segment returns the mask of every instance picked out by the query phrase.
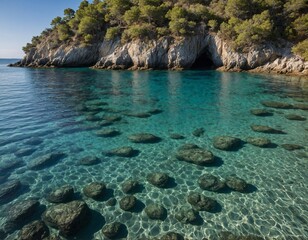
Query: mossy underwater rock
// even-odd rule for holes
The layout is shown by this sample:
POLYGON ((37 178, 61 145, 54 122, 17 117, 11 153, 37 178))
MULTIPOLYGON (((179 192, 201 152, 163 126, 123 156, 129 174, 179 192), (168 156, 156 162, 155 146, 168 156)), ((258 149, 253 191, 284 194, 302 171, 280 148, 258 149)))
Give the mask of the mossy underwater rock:
POLYGON ((35 199, 29 199, 27 200, 19 201, 15 203, 8 207, 7 211, 7 222, 15 224, 19 224, 18 223, 23 221, 27 218, 32 216, 40 205, 39 201, 35 199))
POLYGON ((18 150, 13 154, 17 157, 20 157, 29 156, 37 150, 33 148, 23 148, 18 150))
POLYGON ((73 201, 71 202, 52 206, 45 211, 42 216, 43 221, 49 226, 60 230, 60 233, 65 236, 69 236, 74 235, 84 226, 89 222, 90 217, 91 213, 89 208, 85 202, 81 201, 73 201))
POLYGON ((46 199, 50 202, 53 203, 63 203, 68 202, 73 199, 74 195, 74 189, 72 186, 68 185, 64 185, 54 190, 50 193, 49 194, 46 199))
POLYGON ((114 223, 107 224, 102 228, 102 232, 104 236, 110 239, 119 239, 119 235, 120 235, 122 230, 127 228, 126 227, 124 224, 123 224, 119 222, 112 222, 114 223))
POLYGON ((197 128, 199 129, 195 129, 192 133, 195 137, 201 137, 205 132, 204 128, 197 128))
POLYGON ((283 109, 290 109, 294 108, 292 104, 287 103, 283 102, 269 101, 262 101, 261 104, 266 107, 274 108, 283 109))
POLYGON ((116 148, 106 152, 106 155, 109 156, 114 156, 130 158, 136 156, 139 152, 139 151, 132 148, 132 147, 125 146, 123 147, 116 148))
POLYGON ((36 137, 31 137, 31 138, 27 140, 24 144, 26 145, 30 145, 34 146, 39 145, 42 143, 43 143, 44 140, 42 138, 36 137))
POLYGON ((44 155, 33 160, 28 164, 28 168, 31 170, 40 170, 44 168, 48 167, 55 164, 60 160, 66 157, 67 155, 61 152, 57 152, 59 153, 52 153, 44 155))
POLYGON ((227 151, 231 151, 238 150, 242 145, 242 140, 238 138, 227 136, 216 136, 218 137, 214 137, 213 142, 213 146, 218 149, 227 151))
POLYGON ((307 110, 308 110, 308 104, 301 103, 297 103, 295 104, 294 105, 294 109, 307 110))
POLYGON ((244 180, 240 178, 235 175, 232 175, 226 178, 226 185, 231 189, 235 191, 242 192, 246 192, 248 187, 248 185, 245 180, 244 180))
POLYGON ((138 134, 134 134, 129 136, 128 138, 131 142, 136 143, 157 143, 161 141, 161 138, 152 134, 148 133, 140 133, 138 134))
POLYGON ((102 129, 104 130, 100 130, 96 132, 96 134, 97 136, 106 138, 115 137, 121 134, 121 132, 115 129, 102 129))
POLYGON ((153 220, 164 220, 167 214, 167 210, 161 205, 157 204, 148 204, 150 205, 146 206, 144 210, 148 217, 153 220))
POLYGON ((170 178, 166 173, 162 173, 154 172, 156 173, 151 173, 147 175, 147 181, 153 185, 160 188, 165 188, 167 187, 170 180, 170 178))
POLYGON ((184 224, 192 223, 196 220, 198 216, 198 212, 193 209, 189 207, 181 207, 180 209, 176 211, 175 216, 176 219, 180 222, 184 224))
POLYGON ((179 148, 176 154, 176 158, 179 160, 184 161, 198 165, 205 165, 213 163, 215 160, 215 159, 214 155, 210 151, 200 148, 196 145, 191 144, 189 145, 185 145, 179 148))
POLYGON ((100 159, 98 157, 94 156, 87 156, 82 158, 78 161, 79 166, 80 165, 89 166, 98 164, 99 162, 100 164, 100 159))
POLYGON ((143 118, 148 118, 152 116, 153 115, 147 112, 127 112, 123 114, 130 117, 143 118))
POLYGON ((135 196, 131 195, 127 196, 124 196, 119 202, 120 208, 125 211, 129 211, 133 209, 135 206, 137 202, 137 198, 135 196))
POLYGON ((285 118, 289 120, 300 121, 306 121, 306 118, 302 116, 294 114, 287 114, 289 115, 285 115, 285 118))
POLYGON ((304 147, 300 145, 294 144, 281 144, 280 146, 286 150, 291 151, 304 149, 304 147))
POLYGON ((287 134, 284 131, 272 128, 267 126, 259 125, 251 125, 251 129, 256 132, 266 133, 269 134, 287 134))
POLYGON ((104 117, 103 115, 103 120, 107 121, 108 122, 113 122, 111 123, 117 122, 122 120, 122 117, 117 115, 105 115, 104 117))
POLYGON ((92 182, 83 188, 83 191, 84 195, 88 197, 96 200, 102 198, 106 190, 106 184, 99 182, 92 182))
POLYGON ((24 165, 25 163, 25 162, 19 159, 9 159, 11 160, 3 161, 0 163, 0 174, 4 174, 9 172, 24 165))
POLYGON ((0 202, 3 201, 4 201, 9 198, 10 198, 15 195, 18 190, 19 190, 21 186, 21 182, 18 180, 11 180, 5 183, 0 185, 0 202))
POLYGON ((184 136, 176 133, 172 133, 169 135, 171 139, 177 140, 181 140, 185 138, 184 136))
POLYGON ((124 182, 123 182, 121 186, 122 191, 127 194, 131 194, 137 192, 138 188, 140 187, 140 183, 138 181, 134 180, 128 180, 124 182))
POLYGON ((45 238, 49 236, 49 230, 47 226, 46 226, 44 222, 36 220, 26 225, 20 230, 19 235, 19 240, 36 240, 47 239, 45 238))
POLYGON ((184 238, 181 234, 174 232, 171 232, 167 233, 161 237, 161 240, 184 240, 184 238))
POLYGON ((271 146, 272 144, 272 143, 268 138, 258 137, 250 137, 246 139, 247 142, 252 145, 262 148, 266 148, 271 146))
POLYGON ((187 200, 192 206, 192 207, 198 211, 210 211, 208 212, 214 211, 218 204, 215 200, 211 198, 195 192, 190 192, 187 198, 187 200))
POLYGON ((250 110, 250 113, 256 116, 265 117, 269 116, 273 116, 273 113, 272 112, 265 109, 254 109, 250 110))
POLYGON ((198 178, 198 183, 201 189, 210 191, 217 192, 222 191, 225 187, 226 186, 224 181, 221 180, 217 177, 213 175, 209 174, 204 174, 198 178))

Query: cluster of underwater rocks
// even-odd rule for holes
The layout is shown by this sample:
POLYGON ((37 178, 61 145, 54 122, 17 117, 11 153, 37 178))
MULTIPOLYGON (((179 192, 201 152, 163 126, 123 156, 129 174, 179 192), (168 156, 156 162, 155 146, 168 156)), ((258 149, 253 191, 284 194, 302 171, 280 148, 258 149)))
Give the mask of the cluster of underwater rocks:
MULTIPOLYGON (((85 201, 76 199, 76 194, 74 190, 74 186, 64 185, 50 192, 45 199, 53 205, 47 208, 41 205, 39 199, 27 199, 9 204, 6 210, 6 221, 0 232, 0 237, 4 238, 15 231, 20 229, 17 239, 62 239, 58 236, 50 234, 50 228, 58 230, 60 235, 65 237, 77 234, 91 219, 91 210, 85 201), (41 209, 45 209, 38 218, 32 219, 36 213, 40 213, 41 209)), ((146 216, 154 221, 164 221, 168 216, 169 210, 159 203, 153 202, 145 206, 134 194, 141 191, 143 183, 133 179, 128 179, 121 184, 121 189, 126 195, 120 199, 113 197, 108 198, 108 184, 101 182, 93 182, 83 187, 82 199, 105 200, 107 205, 113 206, 117 204, 124 211, 140 213, 139 208, 141 207, 146 216)), ((199 211, 218 213, 222 206, 216 200, 198 192, 189 192, 186 197, 186 204, 178 206, 174 218, 184 224, 193 224, 200 219, 199 211)), ((228 176, 224 179, 207 173, 202 175, 196 180, 201 190, 220 193, 234 191, 242 193, 249 193, 254 186, 235 175, 228 176)), ((177 160, 201 166, 214 166, 218 159, 211 151, 192 143, 186 143, 179 147, 174 155, 177 160)), ((213 138, 213 145, 216 149, 224 151, 237 151, 247 143, 262 148, 269 148, 279 146, 265 137, 249 137, 244 140, 231 136, 218 136, 213 138)), ((95 131, 96 136, 107 138, 113 138, 121 135, 120 131, 109 126, 122 121, 122 116, 115 115, 99 117, 94 114, 86 116, 87 121, 98 122, 103 129, 95 131)), ((266 108, 260 109, 251 109, 251 114, 260 117, 269 117, 276 113, 271 109, 293 109, 308 110, 308 105, 302 103, 296 104, 290 104, 282 102, 266 101, 261 104, 266 108)), ((27 169, 37 171, 49 167, 66 158, 68 154, 61 152, 52 152, 36 158, 26 164, 27 169)), ((0 203, 11 203, 26 187, 17 178, 0 185, 0 203)), ((123 222, 111 222, 105 224, 100 231, 108 239, 125 238, 129 231, 123 222)), ((175 184, 175 179, 164 172, 152 172, 143 179, 157 188, 172 188, 175 184)), ((125 158, 137 157, 141 151, 130 146, 123 146, 103 152, 106 156, 115 156, 125 158)), ((160 137, 150 133, 138 133, 128 136, 129 142, 141 144, 154 144, 164 140, 160 137)), ((12 171, 25 165, 21 159, 4 162, 0 167, 0 173, 7 176, 12 171)), ((288 134, 283 130, 261 125, 251 125, 251 130, 265 134, 288 134)), ((124 112, 123 116, 146 118, 163 111, 159 109, 154 109, 147 112, 141 113, 124 112)), ((77 164, 87 166, 101 163, 100 157, 88 156, 80 159, 77 164)), ((220 239, 264 239, 254 236, 234 236, 233 234, 224 232, 220 239)), ((28 148, 19 150, 14 154, 18 157, 30 156, 36 149, 28 148)), ((173 231, 157 239, 185 239, 182 235, 173 231)), ((305 147, 291 143, 279 145, 283 148, 290 151, 302 149, 305 147)), ((301 121, 307 121, 304 116, 292 114, 285 115, 286 120, 301 121)), ((101 110, 102 102, 98 107, 96 103, 91 107, 87 106, 86 110, 96 113, 101 110)), ((28 146, 40 144, 43 140, 38 138, 32 138, 27 141, 28 146)), ((192 132, 193 136, 200 137, 205 133, 205 129, 199 128, 192 132)), ((176 133, 171 133, 170 138, 175 140, 186 139, 183 135, 176 133)))

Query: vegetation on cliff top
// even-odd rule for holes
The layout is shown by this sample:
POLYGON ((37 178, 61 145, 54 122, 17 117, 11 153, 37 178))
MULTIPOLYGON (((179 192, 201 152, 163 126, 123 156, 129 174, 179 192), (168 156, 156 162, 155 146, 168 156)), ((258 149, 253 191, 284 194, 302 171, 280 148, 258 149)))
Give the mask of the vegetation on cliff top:
POLYGON ((268 41, 276 41, 287 40, 294 43, 293 51, 308 60, 308 42, 307 38, 308 32, 308 4, 306 0, 103 0, 95 0, 91 2, 83 0, 76 11, 69 8, 64 10, 64 16, 54 18, 51 23, 51 28, 45 29, 40 36, 33 37, 32 42, 27 44, 23 49, 26 53, 47 39, 52 49, 64 44, 92 44, 107 39, 121 38, 122 42, 138 39, 144 40, 155 39, 165 36, 182 37, 208 31, 217 33, 223 38, 229 41, 234 49, 243 51, 254 44, 258 44, 268 41))

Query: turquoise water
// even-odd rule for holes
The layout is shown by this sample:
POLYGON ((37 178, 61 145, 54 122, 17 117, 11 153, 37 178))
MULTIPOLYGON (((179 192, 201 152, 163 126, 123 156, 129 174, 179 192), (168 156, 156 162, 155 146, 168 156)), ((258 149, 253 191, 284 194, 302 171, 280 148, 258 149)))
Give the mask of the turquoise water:
MULTIPOLYGON (((128 232, 127 239, 150 238, 159 237, 172 230, 180 233, 188 239, 216 239, 220 232, 228 231, 238 235, 252 235, 282 239, 308 239, 308 186, 307 121, 291 121, 284 118, 286 114, 297 114, 308 118, 308 111, 291 109, 272 109, 274 114, 270 117, 258 117, 250 114, 250 110, 256 108, 264 108, 260 102, 266 100, 293 103, 308 100, 303 89, 295 85, 285 83, 285 79, 263 75, 255 75, 244 73, 224 73, 213 71, 105 71, 82 68, 70 69, 31 69, 6 67, 8 61, 0 60, 0 164, 15 160, 22 160, 23 164, 15 167, 1 176, 1 184, 13 179, 19 179, 23 186, 23 191, 0 205, 1 213, 12 203, 32 197, 39 198, 42 205, 51 206, 45 199, 50 190, 68 183, 74 187, 76 199, 84 199, 91 209, 104 218, 104 222, 120 221, 126 225, 128 232), (94 181, 105 182, 118 201, 125 195, 121 190, 121 183, 130 178, 138 180, 143 184, 143 189, 134 195, 145 205, 154 202, 162 204, 169 213, 164 221, 150 220, 143 211, 129 213, 120 209, 118 204, 114 206, 108 206, 106 201, 96 201, 85 197, 82 192, 83 187, 94 181), (183 224, 177 221, 174 216, 179 207, 189 205, 186 200, 188 192, 197 191, 215 199, 221 206, 221 210, 213 213, 205 212, 198 212, 202 220, 200 224, 183 224), (209 173, 222 178, 235 174, 253 186, 253 190, 248 193, 231 192, 218 193, 201 190, 198 184, 198 178, 205 173, 209 173), (218 164, 204 167, 176 160, 175 156, 177 148, 186 143, 193 143, 209 150, 220 159, 218 164), (260 148, 246 143, 239 151, 227 152, 214 148, 212 143, 213 137, 227 135, 240 138, 244 141, 248 137, 263 136, 269 139, 278 146, 274 148, 260 148), (27 169, 27 164, 34 159, 45 154, 60 151, 66 153, 67 157, 52 165, 36 171, 27 169), (172 188, 162 189, 155 187, 147 182, 146 175, 152 172, 165 172, 176 181, 172 188), (139 144, 130 142, 127 137, 132 134, 143 132, 152 133, 162 138, 161 142, 153 144, 139 144), (139 155, 129 158, 106 156, 104 152, 121 146, 130 146, 140 151, 139 155), (265 125, 284 130, 288 134, 269 134, 253 132, 249 126, 253 124, 265 125), (117 116, 123 118, 110 126, 100 126, 98 121, 88 121, 87 117, 95 114, 96 117, 117 116), (95 134, 98 130, 111 128, 118 130, 121 134, 111 138, 102 138, 95 134), (87 156, 96 156, 101 159, 101 163, 91 166, 79 165, 77 161, 87 156), (144 118, 131 117, 128 113, 144 113, 157 108, 163 112, 144 118), (279 146, 287 143, 302 145, 304 149, 293 151, 288 151, 279 146), (197 128, 204 128, 205 132, 200 138, 191 134, 197 128), (177 133, 186 137, 181 140, 170 139, 170 133, 177 133), (28 140, 38 138, 42 141, 36 145, 29 145, 28 140), (18 151, 28 150, 27 156, 19 156, 18 151), (97 102, 104 102, 96 112, 97 102)), ((75 239, 104 239, 99 229, 103 223, 94 221, 83 231, 75 239)), ((6 221, 6 216, 0 216, 0 225, 6 221)), ((18 231, 9 234, 8 238, 14 236, 18 231)))

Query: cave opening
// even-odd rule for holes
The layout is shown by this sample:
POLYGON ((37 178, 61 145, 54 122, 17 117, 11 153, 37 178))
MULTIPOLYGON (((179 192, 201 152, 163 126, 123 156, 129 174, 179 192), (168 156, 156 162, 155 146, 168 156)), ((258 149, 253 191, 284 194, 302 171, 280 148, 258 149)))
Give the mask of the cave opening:
POLYGON ((215 69, 215 66, 213 62, 210 57, 210 53, 209 55, 208 51, 205 51, 198 57, 197 58, 193 64, 192 63, 191 69, 198 70, 208 70, 215 69))

